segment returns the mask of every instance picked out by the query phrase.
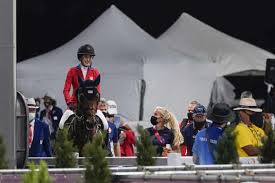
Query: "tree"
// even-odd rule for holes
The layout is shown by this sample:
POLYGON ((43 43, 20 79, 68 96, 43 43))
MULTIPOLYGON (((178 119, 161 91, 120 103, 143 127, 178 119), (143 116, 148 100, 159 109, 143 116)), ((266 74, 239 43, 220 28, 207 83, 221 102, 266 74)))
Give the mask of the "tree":
POLYGON ((235 138, 236 136, 234 132, 234 127, 229 127, 227 128, 226 128, 223 134, 218 140, 218 142, 214 152, 215 163, 218 164, 224 164, 237 163, 239 162, 239 158, 235 142, 235 138))
POLYGON ((138 129, 139 136, 136 144, 137 150, 137 164, 141 166, 151 166, 155 165, 155 160, 156 159, 152 158, 156 156, 156 149, 151 142, 149 132, 142 127, 143 126, 138 125, 137 129, 138 129))
POLYGON ((263 139, 263 145, 260 149, 260 162, 263 163, 270 163, 275 162, 275 133, 272 129, 267 135, 267 138, 263 139))
POLYGON ((69 129, 65 128, 62 130, 58 130, 57 135, 57 137, 54 145, 54 149, 56 156, 55 162, 57 168, 71 168, 76 167, 77 161, 75 154, 76 150, 77 151, 73 146, 73 142, 69 140, 68 139, 68 130, 69 129))
POLYGON ((84 154, 86 158, 86 161, 85 165, 86 169, 85 174, 85 181, 88 183, 107 183, 111 182, 111 172, 108 166, 108 162, 106 158, 107 154, 107 151, 101 146, 104 144, 103 135, 99 133, 94 136, 92 140, 92 143, 87 143, 84 147, 84 154))
POLYGON ((36 166, 33 162, 29 164, 28 165, 28 166, 30 170, 29 172, 23 175, 23 183, 50 183, 52 182, 52 178, 49 176, 47 168, 47 165, 45 161, 40 161, 40 165, 38 166, 36 166), (38 170, 35 169, 37 168, 38 170))
POLYGON ((6 151, 2 136, 0 136, 0 169, 4 169, 8 167, 7 164, 7 162, 5 158, 6 151))

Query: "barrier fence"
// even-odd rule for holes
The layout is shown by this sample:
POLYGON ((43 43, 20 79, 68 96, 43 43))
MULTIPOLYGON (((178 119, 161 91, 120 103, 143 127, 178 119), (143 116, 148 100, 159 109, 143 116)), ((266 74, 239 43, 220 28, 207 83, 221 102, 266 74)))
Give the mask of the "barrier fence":
MULTIPOLYGON (((232 183, 239 182, 268 183, 275 182, 275 164, 256 164, 255 161, 250 159, 241 160, 241 162, 254 162, 253 164, 232 164, 210 165, 194 165, 192 162, 192 157, 180 157, 182 165, 178 166, 168 166, 169 158, 165 157, 156 157, 157 166, 147 166, 141 167, 136 165, 136 157, 107 157, 112 175, 112 182, 123 183, 143 183, 141 182, 154 183, 178 182, 187 183, 216 182, 222 183, 220 182, 232 183)), ((27 161, 33 161, 37 163, 41 160, 43 160, 47 162, 49 166, 48 172, 56 183, 67 183, 84 182, 84 176, 85 168, 83 168, 84 162, 84 157, 77 157, 79 168, 50 168, 56 166, 54 165, 55 157, 40 158, 34 157, 29 157, 27 161)), ((28 172, 28 169, 9 169, 5 170, 0 170, 0 182, 10 183, 8 182, 16 183, 22 181, 22 175, 28 172)))
MULTIPOLYGON (((177 158, 176 159, 168 157, 154 157, 156 160, 156 166, 169 165, 174 165, 172 166, 179 165, 194 165, 192 158, 192 156, 181 156, 177 158)), ((105 157, 108 161, 110 166, 137 166, 136 159, 135 155, 131 157, 105 157)), ((42 160, 46 161, 49 167, 55 167, 55 157, 30 157, 26 160, 28 161, 32 161, 37 163, 41 160, 42 160)), ((261 166, 261 164, 259 164, 258 157, 246 157, 244 158, 239 158, 240 164, 252 164, 256 165, 261 166)), ((85 157, 77 157, 77 162, 80 167, 84 165, 84 161, 85 157)), ((227 165, 230 166, 232 165, 227 165)))

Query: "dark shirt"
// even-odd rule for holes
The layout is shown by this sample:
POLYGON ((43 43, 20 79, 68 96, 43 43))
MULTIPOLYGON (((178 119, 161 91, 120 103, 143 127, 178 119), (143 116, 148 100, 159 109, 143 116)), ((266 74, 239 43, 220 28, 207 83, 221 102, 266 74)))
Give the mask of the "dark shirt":
POLYGON ((170 144, 172 146, 174 138, 174 135, 171 130, 166 127, 162 128, 164 129, 157 130, 153 127, 149 127, 151 128, 147 128, 147 130, 149 133, 151 137, 152 144, 155 146, 156 146, 157 155, 161 156, 163 151, 163 147, 167 146, 166 145, 166 144, 170 144), (158 133, 160 137, 160 140, 158 140, 157 135, 156 137, 155 132, 159 132, 158 133))
MULTIPOLYGON (((61 118, 63 114, 62 108, 61 110, 59 107, 53 106, 52 110, 50 112, 50 117, 52 122, 52 126, 54 131, 50 134, 51 139, 55 139, 56 138, 56 134, 59 124, 61 118)), ((45 109, 40 112, 40 120, 42 121, 44 117, 45 117, 47 113, 46 109, 45 109)))
MULTIPOLYGON (((192 156, 192 149, 195 139, 196 136, 199 130, 195 129, 194 124, 194 122, 191 123, 184 128, 181 129, 181 132, 184 138, 184 143, 187 147, 187 155, 192 156)), ((209 125, 208 121, 207 123, 206 121, 205 127, 208 127, 209 125)))

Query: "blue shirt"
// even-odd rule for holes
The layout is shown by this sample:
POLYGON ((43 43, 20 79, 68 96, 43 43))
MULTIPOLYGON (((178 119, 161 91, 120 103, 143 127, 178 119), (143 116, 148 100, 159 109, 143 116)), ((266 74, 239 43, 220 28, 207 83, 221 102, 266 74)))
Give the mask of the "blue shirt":
POLYGON ((197 133, 194 144, 192 149, 193 155, 194 157, 195 155, 198 159, 198 164, 202 165, 213 164, 214 164, 214 158, 213 154, 217 143, 218 142, 218 138, 222 135, 223 131, 223 129, 214 125, 212 125, 212 126, 202 130, 197 133))
POLYGON ((108 122, 108 142, 107 147, 110 152, 111 152, 111 142, 116 143, 118 142, 118 129, 117 129, 115 124, 111 122, 108 122))
POLYGON ((152 144, 156 146, 157 153, 158 155, 162 155, 163 149, 166 145, 166 144, 170 144, 172 146, 174 138, 174 135, 171 130, 166 127, 157 131, 157 130, 153 127, 149 127, 151 128, 147 128, 148 133, 149 132, 151 139, 152 144), (160 137, 160 142, 158 139, 155 134, 156 130, 160 137))
POLYGON ((120 117, 115 115, 114 118, 114 123, 117 129, 119 128, 121 124, 119 123, 121 122, 120 117))

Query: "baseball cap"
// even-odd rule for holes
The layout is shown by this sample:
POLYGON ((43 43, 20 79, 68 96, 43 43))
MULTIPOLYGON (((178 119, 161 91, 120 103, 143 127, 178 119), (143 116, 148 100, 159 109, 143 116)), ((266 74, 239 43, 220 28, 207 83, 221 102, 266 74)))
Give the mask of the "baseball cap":
POLYGON ((112 115, 118 114, 117 107, 117 106, 116 102, 112 100, 108 100, 107 102, 108 106, 108 112, 111 116, 112 115))
POLYGON ((193 113, 193 115, 206 115, 206 109, 203 105, 199 104, 194 108, 193 113))

